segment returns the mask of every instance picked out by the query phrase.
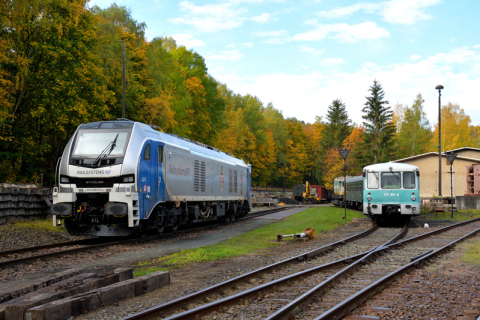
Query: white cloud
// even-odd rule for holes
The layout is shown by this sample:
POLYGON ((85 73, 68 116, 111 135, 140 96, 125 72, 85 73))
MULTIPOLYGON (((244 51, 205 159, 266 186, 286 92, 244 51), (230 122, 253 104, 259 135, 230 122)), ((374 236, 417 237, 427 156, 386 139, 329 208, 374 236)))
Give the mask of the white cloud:
POLYGON ((263 13, 258 16, 257 16, 250 18, 250 20, 261 23, 265 23, 275 20, 272 17, 272 15, 267 13, 263 13))
POLYGON ((337 18, 348 17, 359 11, 377 14, 383 16, 383 20, 393 24, 401 24, 412 25, 417 21, 431 19, 432 16, 423 12, 425 8, 439 4, 442 0, 391 0, 378 3, 361 3, 349 6, 336 8, 326 11, 324 10, 316 13, 321 17, 334 19, 337 18))
POLYGON ((397 24, 401 24, 412 25, 418 20, 424 20, 431 19, 433 16, 424 13, 423 9, 441 3, 441 0, 391 0, 383 3, 383 8, 381 12, 384 20, 390 23, 397 24))
MULTIPOLYGON (((480 124, 480 104, 477 98, 476 90, 480 85, 480 52, 467 48, 459 48, 446 53, 439 53, 413 62, 409 61, 388 66, 380 66, 372 62, 365 63, 353 72, 344 72, 334 69, 329 69, 326 73, 298 70, 299 74, 273 73, 228 81, 229 88, 236 92, 255 95, 265 102, 272 101, 275 107, 283 112, 284 117, 295 117, 310 123, 315 121, 315 116, 325 116, 328 105, 335 99, 342 99, 346 104, 349 117, 358 123, 362 122, 362 108, 369 89, 375 79, 381 83, 385 92, 385 99, 390 101, 390 107, 397 103, 411 105, 417 94, 421 93, 425 101, 424 107, 431 124, 435 124, 438 113, 438 92, 434 89, 436 85, 441 84, 446 88, 442 92, 442 105, 450 102, 459 104, 472 119, 472 124, 480 124), (459 69, 451 67, 454 65, 464 67, 459 69)), ((224 76, 215 74, 215 78, 224 81, 224 76)))
POLYGON ((378 4, 368 3, 359 3, 361 4, 356 4, 351 6, 335 8, 331 10, 325 11, 324 10, 317 13, 320 17, 329 18, 338 18, 352 15, 354 13, 360 10, 363 10, 369 13, 377 11, 381 8, 378 4))
POLYGON ((348 43, 358 42, 364 40, 374 40, 382 38, 388 38, 391 34, 385 29, 377 26, 377 24, 373 22, 366 22, 355 25, 343 25, 338 29, 340 29, 334 37, 335 38, 340 40, 340 42, 350 42, 348 43))
POLYGON ((414 54, 412 55, 411 55, 409 59, 412 61, 416 61, 422 58, 420 55, 414 54))
POLYGON ((301 52, 306 52, 310 53, 314 55, 321 55, 324 51, 325 50, 320 50, 312 48, 307 45, 303 45, 299 47, 301 52))
POLYGON ((205 32, 214 32, 222 30, 228 30, 242 26, 245 18, 240 15, 246 12, 246 10, 241 8, 236 7, 230 3, 209 4, 202 6, 197 6, 188 1, 183 1, 179 4, 180 8, 180 11, 185 12, 185 16, 168 20, 175 24, 186 24, 195 27, 196 31, 205 32))
POLYGON ((254 35, 258 37, 280 37, 285 36, 289 33, 285 30, 280 30, 276 31, 272 31, 260 32, 255 32, 254 35))
POLYGON ((379 27, 373 22, 366 22, 353 25, 351 25, 344 23, 335 24, 317 25, 316 29, 308 32, 300 33, 292 37, 291 40, 296 41, 321 41, 328 37, 333 38, 345 43, 350 43, 380 39, 389 37, 390 33, 386 29, 379 27))
POLYGON ((242 43, 234 43, 227 45, 227 48, 246 47, 248 47, 249 48, 254 46, 255 45, 251 42, 244 42, 242 43))
POLYGON ((231 60, 229 61, 237 60, 241 59, 243 56, 243 54, 237 50, 224 50, 217 54, 207 56, 208 59, 213 60, 231 60))
POLYGON ((195 39, 192 35, 186 34, 177 34, 172 36, 172 38, 174 38, 177 43, 177 44, 185 46, 187 48, 191 48, 201 46, 206 46, 205 42, 201 40, 197 39, 195 39))
POLYGON ((478 44, 477 44, 472 47, 474 48, 480 48, 480 45, 478 44))
POLYGON ((337 58, 329 57, 331 58, 326 58, 321 61, 322 64, 325 65, 336 65, 345 63, 347 62, 343 59, 341 58, 337 58))

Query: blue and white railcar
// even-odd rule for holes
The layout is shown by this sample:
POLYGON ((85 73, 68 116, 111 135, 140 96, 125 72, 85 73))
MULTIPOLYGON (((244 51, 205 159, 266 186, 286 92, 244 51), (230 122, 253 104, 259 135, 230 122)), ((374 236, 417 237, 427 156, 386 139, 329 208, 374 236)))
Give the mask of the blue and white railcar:
POLYGON ((408 219, 412 217, 420 214, 420 209, 419 186, 420 184, 418 167, 408 164, 387 162, 389 163, 374 164, 364 167, 363 172, 364 181, 363 204, 363 214, 375 220, 388 220, 398 218, 408 219))
POLYGON ((134 233, 143 234, 153 229, 161 233, 167 227, 174 230, 181 226, 207 220, 232 220, 249 212, 251 200, 251 167, 244 162, 210 146, 154 130, 151 126, 142 123, 130 121, 103 121, 80 125, 66 146, 62 156, 59 160, 58 176, 58 187, 54 188, 52 212, 54 224, 63 222, 70 234, 75 235, 106 236, 127 236, 134 233))

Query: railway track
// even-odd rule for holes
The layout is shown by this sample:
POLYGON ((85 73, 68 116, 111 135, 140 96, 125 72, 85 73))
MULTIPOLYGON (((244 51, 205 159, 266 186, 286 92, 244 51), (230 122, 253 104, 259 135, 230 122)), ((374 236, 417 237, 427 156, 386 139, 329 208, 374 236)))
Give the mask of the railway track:
MULTIPOLYGON (((368 246, 368 242, 384 242, 383 236, 376 234, 378 227, 374 227, 366 231, 313 250, 264 267, 210 287, 203 290, 166 303, 132 316, 125 319, 155 319, 178 312, 186 308, 191 308, 205 301, 210 301, 224 298, 228 291, 232 297, 233 292, 242 292, 248 287, 253 287, 252 283, 268 283, 283 277, 286 274, 290 274, 294 269, 297 273, 309 268, 313 265, 320 265, 327 261, 336 260, 335 250, 340 247, 345 246, 349 246, 354 250, 362 252, 365 245, 368 246)), ((210 312, 206 310, 206 315, 210 312)))
POLYGON ((455 243, 475 234, 480 231, 480 219, 457 224, 398 242, 395 242, 406 234, 407 228, 392 237, 392 229, 369 230, 365 233, 310 252, 246 274, 198 292, 127 317, 122 320, 169 319, 232 319, 237 318, 260 319, 339 319, 374 295, 403 274, 451 248, 455 243))
MULTIPOLYGON (((197 228, 189 229, 147 237, 123 240, 96 239, 90 239, 80 240, 36 246, 3 251, 0 252, 0 268, 4 268, 30 262, 39 259, 44 259, 96 249, 118 245, 126 245, 146 242, 191 232, 196 232, 214 227, 219 224, 202 226, 197 228), (68 247, 62 251, 56 249, 68 247)), ((292 207, 281 207, 268 210, 253 212, 246 216, 238 219, 239 222, 289 209, 292 207)))

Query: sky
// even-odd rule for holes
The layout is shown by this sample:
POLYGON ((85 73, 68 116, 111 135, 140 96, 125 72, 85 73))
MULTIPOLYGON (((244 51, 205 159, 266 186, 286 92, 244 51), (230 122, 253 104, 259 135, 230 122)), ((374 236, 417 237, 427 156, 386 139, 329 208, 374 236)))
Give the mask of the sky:
POLYGON ((157 37, 168 36, 204 57, 209 73, 235 93, 256 96, 266 105, 270 102, 287 117, 294 117, 312 124, 319 115, 324 120, 329 105, 336 99, 342 100, 352 121, 359 125, 362 121, 362 111, 374 79, 381 83, 391 108, 398 104, 411 106, 419 92, 425 100, 424 109, 432 126, 438 122, 438 85, 445 86, 441 93, 442 105, 451 102, 459 105, 472 120, 472 125, 480 125, 480 104, 478 99, 480 88, 480 18, 480 0, 396 0, 374 1, 328 0, 216 0, 209 1, 123 0, 91 0, 89 6, 109 7, 112 3, 129 8, 134 19, 147 24, 146 35, 149 41, 157 37))

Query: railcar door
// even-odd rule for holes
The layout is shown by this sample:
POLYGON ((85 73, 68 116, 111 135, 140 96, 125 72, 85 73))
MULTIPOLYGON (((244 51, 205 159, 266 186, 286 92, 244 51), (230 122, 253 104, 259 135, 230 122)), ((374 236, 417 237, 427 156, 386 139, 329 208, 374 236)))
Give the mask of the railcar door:
POLYGON ((158 182, 158 187, 157 202, 164 201, 165 201, 165 189, 164 168, 164 145, 163 143, 159 143, 157 150, 157 156, 158 162, 157 160, 158 166, 157 164, 158 182))

